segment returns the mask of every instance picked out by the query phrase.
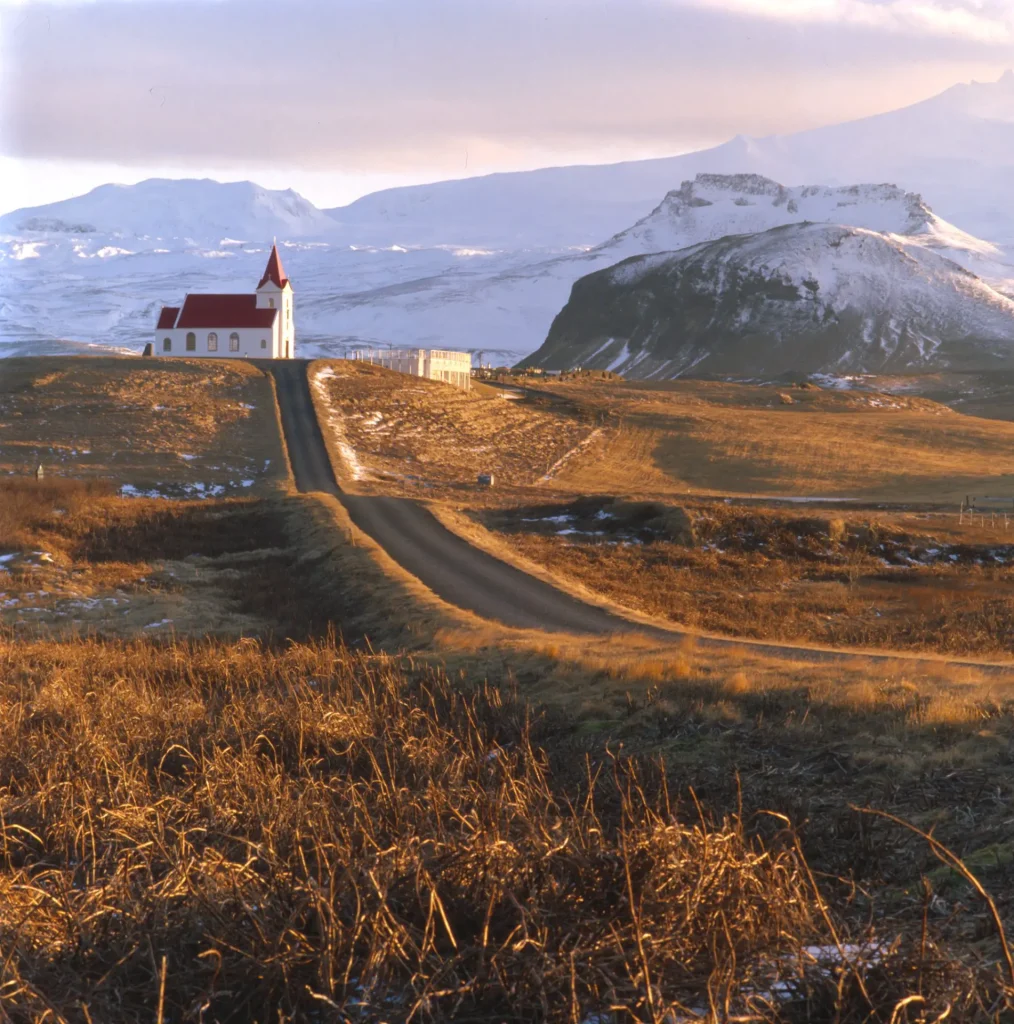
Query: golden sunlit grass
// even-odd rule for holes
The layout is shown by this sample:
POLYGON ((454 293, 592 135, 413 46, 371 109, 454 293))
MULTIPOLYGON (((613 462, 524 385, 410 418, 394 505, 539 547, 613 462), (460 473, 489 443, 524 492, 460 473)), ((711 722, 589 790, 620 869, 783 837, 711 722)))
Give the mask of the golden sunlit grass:
POLYGON ((14 576, 60 572, 83 586, 164 586, 196 633, 219 624, 200 597, 209 580, 238 615, 217 639, 195 642, 135 629, 136 639, 0 637, 0 1020, 27 1024, 156 1021, 557 1021, 575 1023, 834 1020, 847 1023, 998 1019, 1012 1012, 1013 992, 986 906, 953 868, 938 867, 926 844, 880 818, 864 823, 850 805, 888 808, 926 827, 969 859, 1010 917, 1009 751, 1014 748, 1014 683, 1002 672, 929 660, 825 657, 690 638, 557 636, 501 629, 440 602, 355 529, 335 499, 316 495, 215 503, 124 501, 94 487, 21 481, 6 488, 5 545, 51 553, 54 565, 11 562, 14 576), (359 653, 330 638, 336 628, 359 653))
POLYGON ((901 1000, 918 995, 921 1014, 970 1020, 1011 998, 998 971, 963 963, 937 933, 870 944, 863 915, 852 913, 831 883, 822 898, 790 832, 759 834, 738 817, 715 821, 670 793, 657 769, 577 742, 564 721, 536 714, 511 693, 480 685, 465 694, 438 671, 396 659, 355 655, 325 640, 275 653, 254 643, 197 645, 0 643, 0 1012, 13 1022, 179 1020, 549 1020, 630 1019, 887 1020, 901 1000))
POLYGON ((849 497, 957 504, 966 494, 1014 495, 1014 423, 965 416, 925 399, 904 396, 788 389, 794 404, 783 404, 779 397, 787 388, 690 381, 656 383, 567 382, 539 385, 538 390, 570 401, 615 424, 604 445, 571 464, 561 473, 559 484, 578 491, 625 493, 706 493, 849 497))
POLYGON ((239 361, 141 359, 124 357, 32 357, 6 360, 0 378, 0 473, 32 474, 40 463, 48 475, 97 478, 146 490, 153 488, 177 496, 198 496, 197 488, 221 488, 226 495, 270 492, 285 476, 284 458, 276 423, 271 382, 261 371, 239 361))
MULTIPOLYGON (((408 376, 365 363, 341 361, 313 363, 311 376, 325 369, 334 375, 322 380, 328 399, 328 408, 323 407, 319 390, 314 389, 318 415, 326 434, 329 422, 337 416, 344 438, 365 470, 365 477, 351 485, 360 490, 378 488, 431 495, 475 490, 478 473, 493 473, 499 489, 530 485, 549 470, 555 462, 592 433, 595 425, 586 419, 500 398, 492 389, 467 392, 442 383, 408 376)), ((348 483, 348 471, 339 452, 335 467, 348 483)))
POLYGON ((1014 648, 1014 569, 1010 566, 1014 537, 1001 516, 996 527, 959 525, 957 514, 852 511, 806 515, 797 510, 690 500, 677 506, 589 497, 565 504, 543 503, 478 512, 471 517, 438 508, 436 513, 452 529, 494 553, 586 596, 685 628, 742 637, 849 648, 936 652, 1005 660, 1014 648))
POLYGON ((0 480, 0 624, 11 627, 20 635, 62 636, 88 634, 127 636, 150 633, 231 637, 276 631, 281 620, 292 629, 300 617, 319 625, 321 601, 294 592, 290 577, 299 518, 283 498, 177 502, 118 497, 102 480, 78 481, 49 477, 40 482, 22 478, 0 480))

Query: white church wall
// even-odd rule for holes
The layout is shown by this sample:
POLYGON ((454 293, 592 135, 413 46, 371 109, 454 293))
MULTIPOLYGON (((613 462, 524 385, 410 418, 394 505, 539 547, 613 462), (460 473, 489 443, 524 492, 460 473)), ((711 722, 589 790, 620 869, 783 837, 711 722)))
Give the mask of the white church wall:
POLYGON ((254 358, 278 358, 279 346, 277 327, 271 328, 244 328, 233 331, 222 329, 211 332, 205 329, 195 329, 191 331, 180 329, 165 330, 155 333, 155 355, 169 357, 254 358), (189 333, 195 335, 195 348, 187 351, 186 342, 189 333), (209 346, 209 333, 217 334, 217 350, 209 346), (239 337, 237 350, 231 347, 230 337, 234 332, 239 337), (167 337, 171 343, 171 351, 165 351, 164 342, 167 337))

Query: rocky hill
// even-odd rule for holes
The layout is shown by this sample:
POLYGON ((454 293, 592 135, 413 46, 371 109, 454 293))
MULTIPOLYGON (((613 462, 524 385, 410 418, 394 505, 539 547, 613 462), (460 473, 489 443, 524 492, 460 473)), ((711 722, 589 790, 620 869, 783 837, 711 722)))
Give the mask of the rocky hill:
POLYGON ((932 368, 978 369, 1014 365, 1014 302, 953 261, 904 237, 852 226, 800 223, 717 239, 676 251, 633 257, 576 281, 567 304, 555 319, 544 344, 525 363, 554 369, 578 365, 613 369, 632 377, 670 378, 687 373, 772 377, 788 372, 876 372, 932 368))

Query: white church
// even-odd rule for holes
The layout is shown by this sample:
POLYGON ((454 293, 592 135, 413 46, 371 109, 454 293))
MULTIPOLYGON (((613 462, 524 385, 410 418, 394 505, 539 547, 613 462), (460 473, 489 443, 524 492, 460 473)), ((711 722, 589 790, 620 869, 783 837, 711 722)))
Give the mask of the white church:
POLYGON ((157 323, 153 353, 159 356, 211 357, 218 358, 294 358, 293 289, 283 269, 276 245, 273 245, 265 271, 254 294, 187 294, 182 307, 163 307, 157 323))

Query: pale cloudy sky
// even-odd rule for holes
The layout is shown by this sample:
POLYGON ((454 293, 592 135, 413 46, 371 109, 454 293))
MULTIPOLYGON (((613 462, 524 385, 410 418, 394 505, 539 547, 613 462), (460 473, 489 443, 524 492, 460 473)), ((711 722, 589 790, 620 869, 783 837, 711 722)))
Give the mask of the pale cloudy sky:
POLYGON ((723 141, 736 133, 755 135, 788 132, 894 108, 931 95, 958 81, 993 79, 1014 63, 1014 0, 61 0, 0 0, 0 209, 63 198, 108 180, 135 181, 148 176, 248 177, 270 187, 293 187, 324 207, 388 185, 563 163, 608 161, 678 153, 723 141))

